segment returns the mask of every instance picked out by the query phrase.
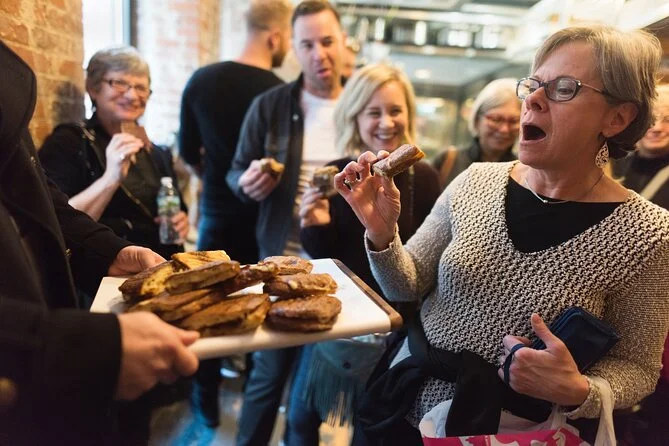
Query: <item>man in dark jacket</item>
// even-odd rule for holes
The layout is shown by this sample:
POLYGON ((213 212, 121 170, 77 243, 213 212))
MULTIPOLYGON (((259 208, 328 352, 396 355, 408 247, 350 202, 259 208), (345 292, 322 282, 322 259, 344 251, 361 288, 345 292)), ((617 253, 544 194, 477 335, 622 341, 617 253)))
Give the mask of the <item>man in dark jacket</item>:
MULTIPOLYGON (((257 204, 243 203, 230 189, 224 179, 234 155, 243 119, 252 101, 258 95, 284 82, 270 70, 281 65, 290 45, 290 21, 292 6, 289 0, 253 0, 246 14, 247 39, 239 59, 205 66, 194 73, 185 88, 182 99, 179 138, 180 155, 203 180, 198 240, 198 250, 225 250, 232 259, 244 264, 258 262, 258 255, 255 231, 257 204)), ((197 385, 193 394, 207 425, 214 427, 219 424, 219 408, 218 403, 221 361, 217 359, 202 361, 196 376, 197 385)))
POLYGON ((169 326, 151 314, 93 314, 77 309, 73 278, 129 274, 159 263, 164 259, 148 249, 131 246, 108 229, 68 205, 66 196, 47 180, 38 161, 27 127, 35 106, 36 86, 33 71, 7 47, 0 42, 0 141, 0 245, 3 251, 0 271, 0 444, 118 444, 118 439, 114 427, 114 400, 137 398, 159 381, 171 382, 179 375, 193 373, 197 367, 197 358, 185 348, 197 338, 197 333, 187 332, 169 326))
MULTIPOLYGON (((296 204, 308 179, 310 169, 324 164, 336 158, 333 113, 336 100, 341 92, 341 58, 344 47, 344 37, 336 10, 327 1, 307 0, 296 6, 292 19, 293 31, 293 48, 303 72, 297 81, 270 90, 255 99, 245 118, 235 156, 226 179, 231 189, 245 202, 259 202, 259 211, 256 232, 260 257, 300 253, 299 234, 299 216, 296 210, 296 204), (260 160, 266 157, 273 158, 286 166, 283 174, 277 178, 262 171, 260 160)), ((238 445, 266 445, 271 435, 283 388, 298 349, 282 349, 254 353, 252 370, 247 382, 237 441, 238 445)))

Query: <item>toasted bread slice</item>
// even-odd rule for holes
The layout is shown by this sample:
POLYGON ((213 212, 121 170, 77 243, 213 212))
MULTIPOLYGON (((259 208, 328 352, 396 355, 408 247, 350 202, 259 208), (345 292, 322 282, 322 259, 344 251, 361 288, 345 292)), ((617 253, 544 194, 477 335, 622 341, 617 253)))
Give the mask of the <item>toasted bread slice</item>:
POLYGON ((208 287, 226 280, 237 275, 240 271, 240 266, 238 262, 234 261, 220 261, 211 262, 199 267, 185 271, 174 273, 165 281, 165 288, 171 294, 182 293, 193 290, 208 287))
POLYGON ((227 296, 219 290, 211 291, 210 292, 204 296, 189 303, 169 311, 164 312, 159 315, 162 320, 169 322, 174 322, 183 319, 208 307, 216 304, 224 300, 227 296))
POLYGON ((425 157, 424 152, 415 145, 405 144, 395 150, 387 157, 373 164, 373 169, 374 173, 380 175, 391 178, 406 170, 425 157))
POLYGON ((220 302, 190 316, 179 322, 178 326, 185 329, 197 330, 235 321, 241 322, 245 319, 253 312, 259 308, 264 308, 264 313, 261 318, 264 320, 265 315, 270 308, 271 302, 267 294, 247 294, 236 297, 224 299, 220 302))
POLYGON ((177 253, 171 255, 171 257, 177 265, 177 269, 182 270, 194 269, 215 261, 230 261, 231 259, 224 250, 216 250, 214 251, 201 251, 177 253))
POLYGON ((329 274, 326 273, 322 274, 298 274, 283 276, 277 276, 272 281, 265 283, 263 291, 271 295, 286 298, 291 298, 333 293, 337 290, 337 284, 329 274))
POLYGON ((285 169, 285 165, 279 162, 272 158, 262 158, 260 161, 260 167, 261 171, 269 174, 275 178, 279 178, 283 173, 285 169))
POLYGON ((166 292, 163 293, 158 296, 142 301, 129 308, 127 312, 146 311, 158 314, 175 310, 176 309, 189 303, 202 298, 215 291, 209 288, 197 290, 179 294, 170 294, 166 292))
POLYGON ((270 303, 269 300, 264 302, 254 310, 247 314, 245 318, 235 320, 204 328, 197 330, 200 332, 202 337, 207 337, 224 335, 237 334, 253 330, 262 324, 270 307, 270 303))
POLYGON ((272 304, 267 316, 267 324, 272 328, 279 331, 312 332, 329 330, 333 327, 341 310, 341 302, 336 297, 328 295, 317 295, 303 298, 289 299, 278 301, 272 304))
POLYGON ((260 264, 246 265, 242 267, 240 273, 234 277, 227 280, 217 285, 216 288, 223 291, 226 294, 231 294, 253 285, 272 280, 277 274, 279 269, 274 263, 267 263, 265 264, 260 264))
POLYGON ((139 273, 129 278, 119 286, 119 291, 121 291, 123 299, 127 302, 136 302, 150 298, 159 295, 165 291, 165 283, 168 277, 173 274, 173 262, 167 261, 139 273))
POLYGON ((313 268, 313 264, 307 260, 296 256, 272 256, 266 258, 257 264, 274 263, 279 267, 278 275, 287 275, 303 273, 310 273, 313 268))

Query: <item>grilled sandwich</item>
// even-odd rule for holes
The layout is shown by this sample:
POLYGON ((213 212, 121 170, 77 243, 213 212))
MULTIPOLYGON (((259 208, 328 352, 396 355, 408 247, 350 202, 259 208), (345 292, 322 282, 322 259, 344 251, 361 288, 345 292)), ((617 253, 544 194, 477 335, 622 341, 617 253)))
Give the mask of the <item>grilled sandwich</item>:
POLYGON ((165 288, 171 294, 183 293, 189 291, 209 287, 215 284, 222 282, 235 276, 240 273, 240 266, 238 262, 234 261, 230 261, 220 260, 221 261, 210 262, 196 268, 175 273, 168 277, 165 282, 165 288))
POLYGON ((165 281, 174 273, 173 262, 167 261, 139 273, 129 278, 119 286, 119 291, 121 291, 123 299, 127 302, 136 302, 160 295, 166 290, 165 281))
POLYGON ((177 270, 183 270, 194 269, 215 261, 230 261, 231 259, 224 250, 216 250, 214 251, 201 251, 176 253, 171 256, 172 260, 176 263, 177 270))

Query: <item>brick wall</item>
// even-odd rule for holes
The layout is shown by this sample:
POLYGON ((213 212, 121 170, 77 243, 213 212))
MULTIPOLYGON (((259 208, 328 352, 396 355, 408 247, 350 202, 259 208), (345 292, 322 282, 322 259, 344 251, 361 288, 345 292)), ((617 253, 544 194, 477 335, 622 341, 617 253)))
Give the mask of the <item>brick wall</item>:
POLYGON ((82 68, 83 52, 82 7, 81 0, 0 0, 0 38, 22 57, 36 72, 38 93, 37 104, 30 128, 37 147, 58 123, 77 120, 83 117, 83 100, 84 80, 82 68))
POLYGON ((151 139, 159 143, 170 143, 179 125, 179 112, 181 96, 184 86, 194 70, 203 65, 219 60, 220 0, 138 0, 137 5, 137 47, 149 64, 151 71, 153 94, 149 102, 145 116, 144 123, 151 139))

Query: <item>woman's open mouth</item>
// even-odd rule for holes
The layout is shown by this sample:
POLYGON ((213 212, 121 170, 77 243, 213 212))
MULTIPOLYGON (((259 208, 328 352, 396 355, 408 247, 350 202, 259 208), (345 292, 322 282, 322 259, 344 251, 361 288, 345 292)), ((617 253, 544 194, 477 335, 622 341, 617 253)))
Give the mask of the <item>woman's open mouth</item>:
POLYGON ((522 126, 521 137, 521 141, 538 141, 543 139, 547 136, 544 130, 537 126, 532 124, 525 124, 522 126))

